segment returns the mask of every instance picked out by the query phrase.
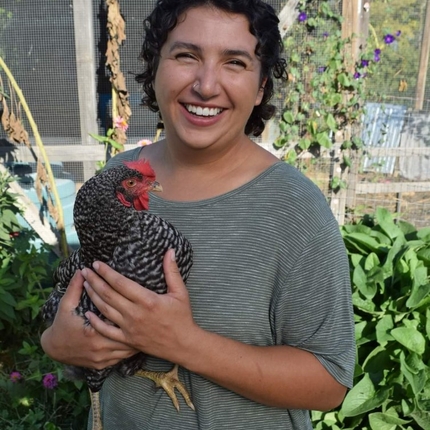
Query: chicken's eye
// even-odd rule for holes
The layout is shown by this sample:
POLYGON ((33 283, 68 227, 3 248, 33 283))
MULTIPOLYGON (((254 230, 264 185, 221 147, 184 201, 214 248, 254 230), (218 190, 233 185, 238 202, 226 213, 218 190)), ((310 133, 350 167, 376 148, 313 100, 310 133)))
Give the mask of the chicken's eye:
POLYGON ((128 188, 132 188, 136 186, 137 185, 137 181, 133 179, 130 179, 126 181, 126 185, 128 188))

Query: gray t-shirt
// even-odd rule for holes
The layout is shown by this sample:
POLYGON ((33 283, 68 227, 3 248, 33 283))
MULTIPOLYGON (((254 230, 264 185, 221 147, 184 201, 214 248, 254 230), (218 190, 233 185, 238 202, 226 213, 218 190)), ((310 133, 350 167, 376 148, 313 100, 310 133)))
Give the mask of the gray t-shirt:
MULTIPOLYGON (((150 211, 174 224, 192 243, 194 251, 194 264, 187 283, 195 322, 205 329, 251 345, 290 345, 312 352, 328 371, 343 385, 351 387, 355 360, 355 347, 349 270, 347 256, 337 223, 320 190, 292 166, 279 161, 248 183, 219 197, 195 202, 171 202, 154 195, 150 195, 150 211)), ((307 430, 312 428, 308 411, 282 409, 258 404, 180 367, 179 377, 189 391, 196 408, 195 412, 188 408, 179 393, 180 413, 176 411, 163 389, 155 389, 152 381, 137 376, 124 378, 115 373, 107 379, 101 392, 101 401, 104 430, 263 430, 307 430)), ((172 363, 148 356, 147 370, 170 371, 172 363)), ((121 154, 110 161, 108 168, 124 160, 137 159, 139 148, 121 154)))

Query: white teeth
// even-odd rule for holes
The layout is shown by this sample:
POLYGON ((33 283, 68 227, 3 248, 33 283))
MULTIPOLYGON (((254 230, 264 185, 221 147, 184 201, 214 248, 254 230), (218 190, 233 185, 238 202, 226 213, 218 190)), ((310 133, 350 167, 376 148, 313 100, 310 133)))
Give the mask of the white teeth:
POLYGON ((186 104, 188 105, 185 105, 186 109, 191 113, 195 114, 195 115, 207 117, 210 116, 214 116, 222 112, 223 109, 219 108, 209 108, 207 107, 203 108, 200 106, 195 106, 190 104, 186 104))

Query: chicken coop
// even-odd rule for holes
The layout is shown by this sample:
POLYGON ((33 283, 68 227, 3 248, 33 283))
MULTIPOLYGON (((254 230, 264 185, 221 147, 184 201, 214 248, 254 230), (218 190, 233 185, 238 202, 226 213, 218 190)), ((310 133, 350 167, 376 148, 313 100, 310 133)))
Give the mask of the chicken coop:
MULTIPOLYGON (((111 76, 111 70, 106 66, 109 35, 107 28, 110 3, 118 4, 124 21, 124 40, 119 48, 120 67, 123 74, 130 111, 125 149, 134 147, 143 139, 153 140, 157 133, 158 116, 141 106, 141 89, 134 79, 143 67, 139 58, 143 31, 142 22, 152 9, 154 1, 122 0, 118 2, 102 0, 34 0, 30 2, 3 0, 0 9, 0 57, 7 65, 23 95, 36 125, 64 205, 65 221, 71 243, 75 243, 70 207, 75 189, 96 172, 96 163, 106 158, 105 147, 90 135, 105 136, 114 121, 111 76)), ((430 0, 393 0, 388 3, 377 0, 332 0, 328 3, 344 16, 343 31, 347 37, 353 33, 360 34, 362 44, 367 38, 382 39, 387 28, 397 36, 390 45, 390 61, 379 70, 379 78, 369 83, 382 89, 384 98, 367 99, 360 132, 366 148, 349 174, 346 188, 334 195, 328 188, 329 179, 336 173, 336 154, 311 163, 306 172, 326 194, 340 224, 370 211, 381 205, 387 207, 399 217, 419 226, 430 225, 430 83, 429 62, 430 40, 430 0)), ((18 177, 24 193, 37 205, 30 182, 35 172, 35 156, 40 156, 40 150, 30 123, 4 71, 0 69, 2 93, 29 133, 29 145, 10 138, 4 129, 0 130, 0 166, 18 177)), ((268 0, 280 16, 280 32, 286 36, 298 18, 300 10, 306 10, 306 0, 268 0)), ((279 131, 278 119, 274 118, 257 142, 282 157, 282 151, 277 152, 272 145, 279 131)), ((319 7, 316 1, 309 1, 309 7, 319 7)), ((283 110, 282 98, 278 98, 279 109, 283 110)))

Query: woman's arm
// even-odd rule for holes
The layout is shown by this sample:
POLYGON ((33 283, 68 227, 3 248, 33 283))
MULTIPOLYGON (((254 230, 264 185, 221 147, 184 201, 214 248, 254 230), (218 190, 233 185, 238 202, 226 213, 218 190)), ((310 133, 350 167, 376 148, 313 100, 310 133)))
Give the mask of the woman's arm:
POLYGON ((73 277, 67 290, 60 303, 59 308, 53 323, 49 328, 44 331, 41 337, 41 345, 46 354, 55 360, 67 364, 91 368, 101 369, 113 364, 136 353, 137 351, 122 343, 114 341, 105 337, 92 328, 90 325, 86 326, 83 319, 74 312, 79 302, 83 289, 84 278, 79 270, 73 277))
POLYGON ((337 382, 312 354, 303 350, 287 346, 260 347, 249 345, 203 330, 194 323, 187 291, 172 257, 173 251, 168 251, 164 261, 164 268, 169 292, 164 295, 158 295, 146 289, 138 287, 135 283, 120 275, 102 263, 95 263, 94 268, 97 273, 87 269, 82 272, 86 280, 84 285, 95 304, 106 317, 119 327, 107 325, 93 314, 88 313, 91 325, 101 334, 115 341, 125 343, 148 354, 162 358, 178 364, 222 386, 257 402, 282 408, 328 410, 340 404, 347 389, 337 382))

